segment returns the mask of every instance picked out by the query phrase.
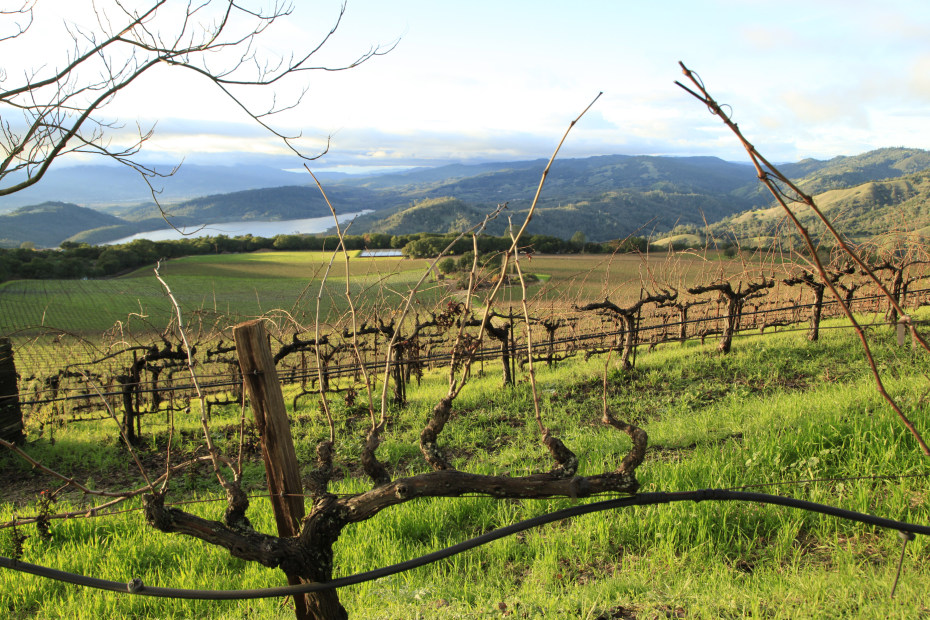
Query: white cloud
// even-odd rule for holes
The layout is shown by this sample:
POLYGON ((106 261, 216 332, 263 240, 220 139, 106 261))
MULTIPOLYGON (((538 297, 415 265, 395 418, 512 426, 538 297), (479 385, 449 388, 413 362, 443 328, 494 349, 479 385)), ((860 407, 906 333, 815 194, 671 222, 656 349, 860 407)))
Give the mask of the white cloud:
POLYGON ((907 84, 908 92, 913 96, 923 102, 930 104, 930 54, 925 54, 915 59, 910 69, 909 80, 907 84))
MULTIPOLYGON (((621 153, 712 155, 742 161, 740 145, 706 109, 672 84, 681 77, 676 62, 679 58, 703 73, 711 93, 730 105, 740 126, 768 157, 779 160, 855 152, 902 142, 929 147, 921 128, 930 116, 930 4, 923 0, 889 0, 883 3, 789 0, 776 4, 742 0, 717 0, 707 3, 639 3, 598 0, 567 6, 517 0, 506 2, 476 0, 468 5, 417 0, 351 0, 344 23, 319 61, 341 62, 375 45, 403 36, 395 52, 345 73, 305 73, 310 91, 300 107, 268 121, 285 134, 303 133, 307 152, 317 152, 332 133, 332 148, 321 163, 328 166, 371 165, 427 165, 452 161, 547 158, 567 126, 600 89, 606 93, 573 130, 563 149, 566 155, 621 153)), ((136 119, 161 119, 144 157, 191 161, 264 157, 299 166, 282 144, 201 79, 166 67, 122 93, 106 112, 131 123, 136 119)), ((277 54, 302 47, 328 26, 339 2, 297 4, 293 20, 284 20, 261 50, 277 54)), ((283 87, 280 101, 291 101, 298 91, 283 87)), ((5 65, 13 57, 0 46, 5 65)))

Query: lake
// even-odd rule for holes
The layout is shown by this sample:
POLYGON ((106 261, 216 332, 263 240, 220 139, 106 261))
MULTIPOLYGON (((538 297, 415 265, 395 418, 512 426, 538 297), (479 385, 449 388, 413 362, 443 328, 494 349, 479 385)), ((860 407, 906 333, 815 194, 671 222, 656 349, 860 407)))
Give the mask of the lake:
MULTIPOLYGON (((333 226, 333 218, 329 216, 322 217, 274 221, 244 221, 209 224, 199 227, 182 227, 178 229, 167 228, 144 232, 112 241, 107 242, 106 245, 124 244, 139 239, 146 239, 154 241, 162 241, 211 236, 225 235, 230 237, 241 236, 249 234, 256 237, 272 238, 280 234, 310 234, 323 232, 333 226)), ((364 210, 359 212, 342 214, 338 216, 340 223, 352 220, 355 216, 373 212, 370 210, 364 210)))

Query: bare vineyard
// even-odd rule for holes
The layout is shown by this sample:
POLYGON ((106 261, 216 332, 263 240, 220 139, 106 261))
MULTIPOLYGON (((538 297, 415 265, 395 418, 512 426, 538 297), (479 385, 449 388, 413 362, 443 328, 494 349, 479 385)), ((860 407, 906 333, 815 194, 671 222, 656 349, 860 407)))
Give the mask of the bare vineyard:
MULTIPOLYGON (((319 392, 340 393, 351 400, 360 389, 363 374, 376 375, 385 365, 392 340, 390 380, 394 402, 405 403, 407 385, 429 371, 446 368, 455 361, 455 347, 470 347, 479 370, 500 373, 503 384, 512 384, 524 374, 529 354, 537 362, 551 365, 570 357, 615 351, 622 366, 633 367, 638 353, 666 343, 716 339, 725 353, 740 332, 768 333, 788 329, 807 329, 810 340, 818 339, 820 320, 842 314, 834 300, 824 300, 823 289, 808 272, 778 279, 760 274, 755 278, 740 277, 677 289, 642 290, 638 299, 615 303, 612 299, 550 306, 548 313, 527 317, 510 307, 509 312, 491 311, 485 320, 454 296, 398 325, 384 308, 360 323, 353 332, 348 320, 318 328, 298 322, 293 315, 279 310, 261 316, 271 337, 274 359, 281 382, 298 387, 290 405, 295 409, 319 392)), ((13 332, 14 355, 20 379, 18 396, 26 421, 35 429, 106 416, 100 401, 105 397, 110 409, 121 412, 124 430, 131 439, 141 435, 145 416, 185 409, 194 395, 187 355, 176 320, 159 332, 129 316, 96 338, 78 330, 47 328, 29 330, 28 336, 13 332)), ((213 406, 239 403, 242 399, 242 376, 230 328, 242 318, 202 310, 191 313, 185 327, 208 412, 213 406)), ((898 320, 875 286, 860 273, 848 268, 834 272, 836 283, 845 291, 846 301, 857 313, 898 320)), ((883 265, 890 274, 886 287, 897 295, 900 305, 914 308, 930 303, 930 289, 924 288, 920 263, 893 269, 883 265)))
MULTIPOLYGON (((504 256, 501 269, 481 283, 476 237, 505 204, 470 231, 476 251, 464 286, 432 286, 431 296, 417 297, 436 263, 404 294, 400 308, 384 301, 356 305, 349 286, 349 257, 345 251, 345 297, 350 310, 338 321, 277 310, 245 323, 217 312, 185 312, 155 270, 177 312, 160 328, 141 311, 97 338, 73 331, 43 329, 13 334, 21 379, 17 395, 33 429, 100 416, 102 399, 111 413, 122 412, 121 434, 146 483, 131 491, 103 493, 44 465, 7 440, 3 445, 46 473, 85 494, 107 497, 91 513, 140 495, 146 522, 160 532, 182 534, 225 549, 236 558, 283 570, 290 586, 262 591, 259 596, 292 595, 297 618, 347 618, 336 589, 344 583, 334 579, 334 544, 346 528, 366 521, 388 509, 420 499, 484 496, 514 501, 625 495, 610 506, 737 499, 731 488, 641 493, 635 470, 645 461, 649 437, 624 407, 612 406, 608 399, 609 361, 603 372, 600 429, 622 442, 611 441, 609 458, 570 449, 571 436, 549 425, 554 413, 541 407, 533 367, 575 356, 605 353, 627 371, 644 351, 667 343, 714 339, 721 354, 730 353, 739 334, 803 328, 812 342, 820 338, 821 319, 843 313, 858 336, 879 392, 927 456, 930 449, 885 386, 869 345, 871 327, 877 323, 897 325, 899 343, 910 334, 915 346, 930 349, 906 310, 928 303, 922 249, 894 251, 853 251, 818 211, 840 250, 832 263, 783 200, 787 192, 816 211, 813 201, 758 155, 684 65, 692 87, 683 86, 722 119, 743 142, 759 174, 803 237, 805 249, 767 257, 687 281, 663 278, 648 270, 635 282, 602 281, 600 297, 581 287, 573 300, 534 304, 527 294, 529 256, 520 242, 536 206, 535 202, 504 256), (440 437, 469 378, 480 371, 499 372, 504 385, 526 381, 532 391, 524 424, 547 457, 525 468, 475 472, 476 452, 464 453, 465 467, 440 437), (250 500, 243 486, 245 416, 240 422, 238 460, 224 454, 210 429, 211 406, 243 403, 247 394, 259 434, 277 537, 255 529, 247 516, 250 500), (169 434, 163 475, 149 476, 133 445, 145 434, 145 417, 190 409, 199 400, 203 442, 185 463, 175 464, 169 434), (407 386, 431 370, 442 370, 449 380, 443 394, 432 400, 427 422, 409 420, 404 439, 423 456, 419 469, 410 470, 378 449, 404 412, 407 386), (227 502, 221 519, 207 520, 167 500, 169 478, 199 463, 209 463, 227 502), (279 382, 292 384, 292 409, 317 397, 326 431, 317 437, 315 463, 300 471, 279 382), (363 398, 367 390, 369 421, 364 437, 337 424, 327 399, 337 393, 348 402, 363 398), (367 477, 372 485, 340 492, 344 466, 350 461, 356 475, 367 477), (517 290, 520 309, 505 308, 497 293, 517 290), (621 285, 632 284, 639 294, 615 294, 621 285), (355 445, 352 454, 336 452, 340 443, 355 445), (376 412, 374 388, 381 389, 380 411, 376 412), (594 466, 580 470, 583 458, 594 466)), ((913 534, 930 532, 924 527, 808 503, 803 507, 913 534)), ((43 513, 4 525, 10 528, 81 516, 74 513, 51 514, 43 513)), ((161 591, 135 579, 122 592, 179 597, 179 590, 161 591)), ((749 493, 740 498, 788 505, 788 498, 749 493)), ((17 568, 18 558, 0 558, 5 566, 17 568)), ((226 596, 216 591, 196 591, 196 596, 226 596)))

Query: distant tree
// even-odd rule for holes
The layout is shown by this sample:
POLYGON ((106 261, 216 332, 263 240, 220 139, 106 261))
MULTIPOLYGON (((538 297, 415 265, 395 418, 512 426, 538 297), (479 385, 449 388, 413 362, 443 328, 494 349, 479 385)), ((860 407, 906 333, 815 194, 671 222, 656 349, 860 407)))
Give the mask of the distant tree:
POLYGON ((470 271, 473 265, 474 261, 474 252, 469 251, 464 253, 459 257, 458 262, 458 269, 461 271, 470 271))
POLYGON ((412 237, 408 235, 395 235, 391 237, 390 247, 393 249, 403 249, 412 239, 412 237))
POLYGON ((562 251, 564 246, 564 241, 555 237, 544 235, 530 235, 528 246, 535 252, 546 254, 558 253, 562 251))
POLYGON ((273 247, 276 250, 296 250, 300 249, 301 241, 299 235, 278 235, 274 238, 273 247))
POLYGON ((370 249, 387 249, 392 247, 391 243, 393 239, 391 235, 382 233, 367 233, 363 236, 366 246, 370 249))
POLYGON ((648 240, 643 237, 630 236, 620 240, 610 242, 611 251, 614 251, 622 253, 645 252, 648 248, 648 240))
POLYGON ((437 267, 441 273, 448 274, 455 272, 457 268, 457 263, 455 259, 451 257, 446 257, 437 262, 437 267))

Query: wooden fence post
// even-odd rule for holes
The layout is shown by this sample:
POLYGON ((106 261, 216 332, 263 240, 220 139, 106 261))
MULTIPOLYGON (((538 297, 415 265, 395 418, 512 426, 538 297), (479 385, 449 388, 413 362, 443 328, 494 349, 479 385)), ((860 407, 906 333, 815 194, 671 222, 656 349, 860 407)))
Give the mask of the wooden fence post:
POLYGON ((302 487, 287 412, 266 333, 261 320, 254 320, 238 325, 234 329, 237 353, 244 382, 248 392, 255 422, 260 434, 269 491, 280 536, 296 536, 305 513, 302 487))
MULTIPOLYGON (((233 329, 237 355, 256 424, 260 434, 268 487, 279 536, 284 537, 294 537, 298 535, 301 523, 305 515, 303 492, 296 456, 285 405, 267 335, 261 320, 253 320, 238 325, 233 329)), ((297 619, 310 618, 304 596, 294 597, 297 619)), ((303 583, 299 576, 287 574, 288 582, 293 585, 303 583)))
POLYGON ((0 339, 0 437, 11 442, 19 442, 24 440, 22 415, 18 395, 18 376, 16 372, 13 356, 12 343, 9 338, 4 337, 0 339))

